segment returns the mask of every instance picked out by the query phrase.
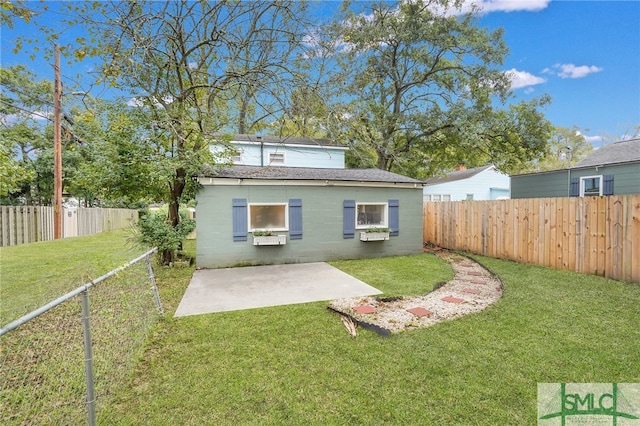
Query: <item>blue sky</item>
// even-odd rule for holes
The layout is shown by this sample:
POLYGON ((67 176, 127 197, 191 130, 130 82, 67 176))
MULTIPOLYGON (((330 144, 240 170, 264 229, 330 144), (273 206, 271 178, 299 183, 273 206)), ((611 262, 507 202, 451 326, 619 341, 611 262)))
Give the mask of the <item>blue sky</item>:
POLYGON ((546 93, 552 97, 553 102, 545 111, 548 119, 556 126, 569 127, 577 126, 598 147, 603 136, 609 141, 620 139, 626 133, 632 133, 634 127, 640 125, 640 1, 567 1, 521 0, 485 2, 500 9, 500 5, 514 7, 536 6, 537 10, 496 11, 482 15, 480 23, 490 28, 504 27, 505 33, 504 38, 510 49, 510 54, 504 64, 504 70, 516 70, 518 77, 514 82, 514 92, 519 99, 526 99, 546 93))
MULTIPOLYGON (((546 116, 555 126, 570 127, 577 126, 597 148, 603 141, 611 142, 633 134, 635 126, 640 125, 640 0, 620 1, 581 1, 517 0, 476 0, 485 11, 480 17, 480 25, 493 29, 501 27, 505 30, 504 39, 511 50, 502 69, 512 73, 515 100, 526 100, 548 93, 552 98, 552 104, 545 109, 546 116)), ((53 79, 53 72, 48 60, 31 61, 25 54, 14 55, 12 40, 16 34, 34 31, 30 26, 16 25, 15 30, 2 27, 1 61, 3 66, 24 63, 44 78, 53 79)), ((63 61, 63 73, 68 76, 91 69, 88 63, 72 70, 63 61)), ((338 1, 324 4, 329 10, 339 7, 338 1)), ((74 30, 67 34, 75 37, 78 32, 74 30)))

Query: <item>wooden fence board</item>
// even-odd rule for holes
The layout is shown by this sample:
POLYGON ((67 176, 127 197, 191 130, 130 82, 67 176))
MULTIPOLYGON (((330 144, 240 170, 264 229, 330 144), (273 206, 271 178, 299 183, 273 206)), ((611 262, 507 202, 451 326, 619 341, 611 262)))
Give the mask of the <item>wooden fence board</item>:
POLYGON ((424 217, 425 241, 450 249, 464 250, 489 256, 514 260, 573 271, 600 275, 626 281, 640 282, 640 194, 627 196, 554 198, 461 202, 428 202, 423 209, 424 217))
POLYGON ((624 265, 631 264, 631 281, 636 282, 640 282, 640 195, 634 198, 632 205, 628 205, 628 220, 626 228, 624 229, 625 237, 625 257, 626 257, 624 265))
MULTIPOLYGON (((53 208, 48 206, 0 206, 0 228, 1 236, 0 240, 1 246, 8 246, 49 240, 53 240, 53 208)), ((77 231, 66 236, 83 236, 101 232, 124 228, 138 219, 138 211, 126 209, 109 209, 79 208, 79 209, 64 210, 63 215, 70 211, 77 212, 79 218, 77 231)))

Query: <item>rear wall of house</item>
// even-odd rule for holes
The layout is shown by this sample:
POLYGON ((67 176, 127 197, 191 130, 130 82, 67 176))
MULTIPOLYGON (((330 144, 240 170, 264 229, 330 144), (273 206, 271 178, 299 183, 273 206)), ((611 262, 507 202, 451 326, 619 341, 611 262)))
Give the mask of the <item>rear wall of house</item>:
POLYGON ((243 185, 223 186, 206 186, 199 191, 197 198, 196 218, 197 222, 197 266, 210 268, 249 265, 308 262, 415 254, 422 253, 422 188, 411 189, 325 186, 247 186, 243 185), (292 241, 286 231, 276 233, 287 235, 286 246, 254 246, 252 234, 248 232, 247 241, 233 241, 232 202, 234 198, 246 199, 248 203, 280 203, 295 199, 302 199, 302 239, 292 241), (387 202, 391 199, 399 200, 399 235, 390 237, 389 241, 360 242, 358 229, 354 238, 343 238, 343 200, 354 200, 359 203, 387 202))

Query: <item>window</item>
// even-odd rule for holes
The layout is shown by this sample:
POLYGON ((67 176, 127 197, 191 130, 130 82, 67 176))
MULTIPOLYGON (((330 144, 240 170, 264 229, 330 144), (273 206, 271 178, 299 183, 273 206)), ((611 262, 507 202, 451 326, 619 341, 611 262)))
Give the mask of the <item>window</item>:
POLYGON ((362 229, 370 227, 381 227, 385 228, 388 227, 388 203, 356 203, 356 229, 362 229))
POLYGON ((255 204, 251 203, 249 206, 249 222, 248 226, 250 231, 263 230, 275 230, 284 231, 288 230, 288 212, 287 203, 265 203, 255 204))
POLYGON ((285 156, 284 152, 269 152, 268 156, 269 162, 268 164, 271 166, 284 166, 285 164, 285 156))
POLYGON ((435 202, 444 201, 450 201, 451 199, 451 195, 449 194, 427 194, 423 196, 424 201, 431 201, 435 202))
POLYGON ((242 155, 242 151, 236 151, 236 153, 231 157, 231 161, 235 164, 243 164, 242 155))
POLYGON ((473 200, 474 198, 474 194, 466 194, 466 200, 473 200))
POLYGON ((598 196, 602 195, 602 176, 589 176, 585 177, 580 177, 580 196, 598 196))

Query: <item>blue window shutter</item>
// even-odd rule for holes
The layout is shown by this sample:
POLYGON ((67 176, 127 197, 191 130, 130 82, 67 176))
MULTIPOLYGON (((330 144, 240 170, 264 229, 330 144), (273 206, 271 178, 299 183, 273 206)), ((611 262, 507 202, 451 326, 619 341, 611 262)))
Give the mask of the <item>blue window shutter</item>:
POLYGON ((603 195, 613 195, 614 193, 614 175, 604 175, 603 178, 604 183, 603 186, 603 195))
POLYGON ((355 234, 355 207, 356 205, 355 200, 344 200, 343 205, 343 238, 354 238, 355 234))
POLYGON ((580 182, 579 178, 573 178, 571 179, 570 188, 570 195, 571 197, 575 197, 579 196, 580 191, 579 190, 579 186, 580 182))
POLYGON ((238 199, 234 198, 232 201, 233 210, 232 214, 233 220, 233 241, 247 241, 248 226, 247 209, 247 199, 238 199))
POLYGON ((399 200, 395 199, 389 199, 388 202, 388 213, 390 236, 399 236, 399 200))
POLYGON ((295 240, 302 239, 302 234, 303 229, 302 224, 302 199, 289 199, 289 236, 291 240, 295 240))

